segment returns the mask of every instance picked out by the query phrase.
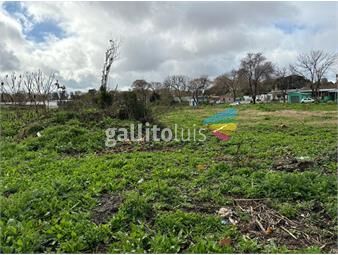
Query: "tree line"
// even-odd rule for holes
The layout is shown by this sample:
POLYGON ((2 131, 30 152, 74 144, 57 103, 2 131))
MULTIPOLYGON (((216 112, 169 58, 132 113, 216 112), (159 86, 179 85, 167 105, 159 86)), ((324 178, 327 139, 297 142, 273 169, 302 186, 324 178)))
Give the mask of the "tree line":
MULTIPOLYGON (((143 80, 135 80, 131 85, 131 91, 133 95, 126 99, 127 92, 118 92, 118 87, 110 91, 107 86, 112 64, 118 60, 120 43, 116 40, 110 40, 109 46, 105 53, 104 63, 102 73, 101 84, 98 92, 93 91, 84 96, 73 96, 74 99, 94 102, 102 108, 107 109, 117 102, 124 103, 132 98, 139 101, 145 109, 149 103, 156 103, 169 104, 174 101, 183 102, 184 96, 189 96, 196 106, 204 96, 213 95, 229 96, 235 101, 242 95, 248 95, 252 98, 252 102, 256 103, 258 93, 266 92, 273 87, 281 91, 283 100, 285 99, 288 89, 309 86, 312 91, 312 96, 317 99, 326 74, 337 61, 338 53, 329 53, 322 50, 313 50, 306 54, 299 54, 294 64, 287 67, 279 67, 267 59, 263 53, 248 53, 240 62, 238 67, 211 80, 207 75, 191 78, 183 74, 171 75, 167 76, 163 82, 150 82, 143 80), (121 98, 125 98, 125 102, 121 102, 121 98)), ((60 85, 56 79, 55 73, 45 74, 39 70, 35 72, 28 72, 18 75, 14 73, 5 76, 0 79, 1 89, 1 102, 10 102, 14 104, 24 104, 28 103, 38 108, 41 104, 46 107, 52 99, 61 101, 66 98, 66 87, 60 85)))
POLYGON ((295 64, 288 67, 279 67, 270 61, 261 53, 249 53, 241 60, 238 68, 217 77, 212 81, 205 75, 192 79, 184 75, 170 75, 162 82, 148 82, 144 80, 138 80, 134 81, 131 87, 135 91, 142 94, 142 100, 151 101, 156 98, 160 98, 162 93, 165 97, 169 95, 174 96, 181 102, 184 96, 190 96, 195 103, 197 104, 201 96, 206 95, 218 94, 223 96, 228 95, 235 101, 242 94, 250 95, 255 105, 258 94, 275 88, 281 91, 284 102, 287 94, 287 89, 301 88, 308 85, 312 91, 312 96, 318 100, 319 90, 323 84, 328 83, 325 77, 328 71, 337 62, 337 53, 328 53, 321 50, 312 51, 307 54, 301 54, 298 56, 295 64))
POLYGON ((47 75, 40 70, 34 72, 27 72, 23 74, 16 74, 15 72, 6 75, 0 79, 1 98, 1 102, 9 102, 15 105, 22 105, 29 104, 33 106, 37 109, 43 107, 41 108, 46 108, 51 100, 64 100, 66 97, 66 89, 64 85, 60 85, 56 79, 56 75, 53 72, 47 75))

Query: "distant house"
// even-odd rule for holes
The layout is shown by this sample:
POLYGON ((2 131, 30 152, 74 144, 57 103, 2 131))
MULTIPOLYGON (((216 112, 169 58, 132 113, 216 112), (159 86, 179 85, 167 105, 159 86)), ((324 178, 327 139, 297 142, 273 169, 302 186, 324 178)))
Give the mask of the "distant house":
POLYGON ((243 101, 246 102, 252 102, 252 97, 250 96, 243 96, 243 101))
POLYGON ((282 102, 284 101, 283 99, 283 95, 285 99, 286 102, 287 100, 287 94, 283 94, 286 93, 281 90, 273 90, 272 92, 271 90, 272 100, 273 101, 278 101, 282 102))
POLYGON ((311 90, 310 92, 302 91, 291 91, 287 93, 288 95, 288 103, 300 103, 302 99, 311 97, 311 90))
POLYGON ((273 94, 269 93, 267 94, 261 94, 256 96, 256 101, 261 102, 269 102, 273 100, 273 94))
POLYGON ((231 103, 233 101, 232 97, 226 96, 222 96, 210 95, 212 96, 208 96, 208 102, 211 104, 216 104, 231 103))
MULTIPOLYGON (((312 96, 312 91, 310 90, 289 90, 287 91, 288 97, 288 102, 291 103, 297 103, 301 102, 302 99, 307 98, 312 96)), ((329 101, 333 101, 338 102, 337 97, 338 99, 338 89, 319 89, 319 97, 320 101, 326 102, 329 101)))

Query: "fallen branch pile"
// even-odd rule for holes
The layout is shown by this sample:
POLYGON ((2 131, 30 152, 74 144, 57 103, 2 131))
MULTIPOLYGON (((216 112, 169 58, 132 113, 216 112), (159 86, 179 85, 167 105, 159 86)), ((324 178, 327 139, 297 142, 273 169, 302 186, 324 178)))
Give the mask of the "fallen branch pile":
POLYGON ((321 211, 316 212, 319 218, 318 221, 313 221, 310 216, 310 212, 300 215, 299 218, 292 220, 282 215, 275 210, 266 205, 265 200, 255 199, 235 199, 233 208, 220 208, 219 215, 224 218, 228 218, 230 223, 236 225, 239 229, 247 238, 256 239, 264 243, 273 242, 279 245, 284 245, 289 249, 298 249, 301 247, 317 246, 326 251, 332 251, 336 246, 337 235, 333 229, 335 225, 322 207, 321 211))

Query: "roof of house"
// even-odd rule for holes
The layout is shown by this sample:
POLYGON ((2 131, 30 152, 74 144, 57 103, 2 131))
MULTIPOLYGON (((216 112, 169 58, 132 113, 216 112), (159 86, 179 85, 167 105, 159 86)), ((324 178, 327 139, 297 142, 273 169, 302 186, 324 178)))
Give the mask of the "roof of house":
MULTIPOLYGON (((290 89, 286 91, 288 92, 287 93, 294 92, 305 93, 309 93, 313 91, 310 89, 290 89)), ((322 88, 324 89, 319 89, 320 92, 333 92, 338 93, 338 89, 336 88, 322 88)), ((282 91, 280 90, 276 90, 274 91, 271 92, 277 93, 282 91)))

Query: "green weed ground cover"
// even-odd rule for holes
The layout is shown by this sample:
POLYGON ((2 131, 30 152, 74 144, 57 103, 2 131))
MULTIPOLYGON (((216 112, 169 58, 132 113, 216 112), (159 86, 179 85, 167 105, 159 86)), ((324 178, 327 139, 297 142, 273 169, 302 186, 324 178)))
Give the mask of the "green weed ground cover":
MULTIPOLYGON (((331 235, 326 246, 316 244, 292 246, 287 240, 249 237, 243 233, 240 225, 223 224, 216 212, 221 207, 232 206, 236 198, 267 199, 269 207, 292 220, 298 220, 305 211, 309 223, 316 225, 321 230, 336 233, 337 191, 336 169, 337 137, 337 106, 330 104, 307 105, 295 104, 271 104, 267 105, 243 105, 238 107, 238 128, 229 142, 221 142, 207 132, 207 140, 203 142, 174 142, 159 146, 157 150, 111 151, 104 148, 105 129, 109 127, 128 127, 133 121, 116 120, 94 111, 76 113, 55 111, 42 116, 26 111, 1 110, 1 182, 0 189, 1 221, 0 251, 6 253, 56 252, 157 253, 172 253, 283 252, 329 252, 335 247, 336 234, 331 235), (287 158, 307 157, 315 163, 303 169, 277 170, 274 166, 275 162, 287 158), (219 241, 226 238, 232 241, 229 245, 220 245, 219 241), (319 222, 324 213, 329 226, 319 222), (36 132, 41 132, 41 137, 36 137, 36 132)), ((180 127, 201 127, 203 119, 227 107, 218 105, 198 108, 178 107, 159 116, 159 121, 164 125, 170 127, 177 123, 180 127)), ((241 222, 245 222, 247 215, 242 215, 241 222)))

